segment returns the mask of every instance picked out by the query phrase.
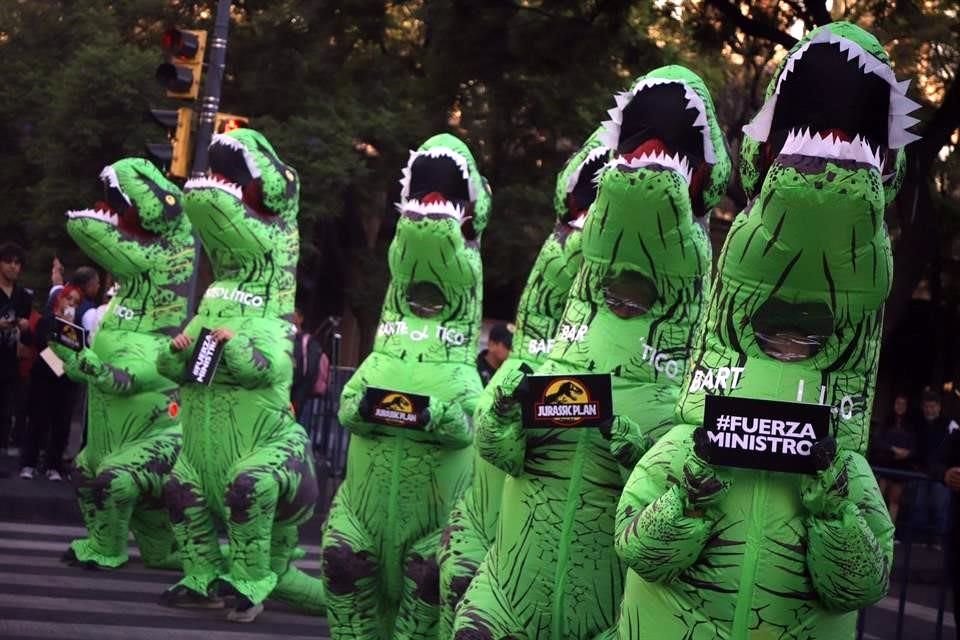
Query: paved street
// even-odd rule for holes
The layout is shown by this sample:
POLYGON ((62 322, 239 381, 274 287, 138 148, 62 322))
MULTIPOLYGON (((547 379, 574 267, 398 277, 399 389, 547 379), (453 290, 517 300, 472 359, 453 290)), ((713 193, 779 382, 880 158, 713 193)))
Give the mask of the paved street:
MULTIPOLYGON (((282 604, 270 603, 255 623, 246 625, 229 623, 224 620, 224 612, 169 609, 157 604, 158 595, 176 578, 174 573, 145 569, 134 552, 128 567, 112 572, 86 571, 64 565, 59 560, 69 541, 84 532, 82 527, 0 521, 0 638, 7 640, 30 639, 111 640, 266 640, 276 637, 297 640, 315 640, 329 637, 324 620, 294 613, 282 604)), ((308 556, 297 564, 308 572, 318 569, 318 547, 306 545, 308 556)))

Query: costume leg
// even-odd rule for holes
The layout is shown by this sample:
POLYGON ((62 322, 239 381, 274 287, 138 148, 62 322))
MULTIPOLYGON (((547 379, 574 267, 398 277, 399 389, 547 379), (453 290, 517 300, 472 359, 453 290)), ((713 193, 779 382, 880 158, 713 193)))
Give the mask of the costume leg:
POLYGON ((278 525, 273 529, 271 555, 271 567, 278 577, 277 585, 270 597, 289 604, 299 610, 316 615, 323 615, 326 611, 326 601, 322 579, 307 574, 293 565, 292 561, 299 555, 297 547, 298 537, 297 527, 293 525, 278 525))
POLYGON ((523 631, 523 627, 507 607, 507 599, 491 574, 487 570, 487 564, 484 562, 471 583, 456 613, 452 638, 456 640, 527 640, 527 634, 523 631))
POLYGON ((399 609, 393 636, 398 639, 415 640, 437 637, 437 625, 440 609, 440 572, 437 558, 442 530, 437 530, 415 543, 407 554, 404 562, 403 585, 399 609))
POLYGON ((182 565, 180 558, 176 551, 176 542, 168 512, 163 502, 163 489, 176 461, 180 446, 180 434, 170 434, 155 437, 145 446, 137 464, 138 472, 138 483, 142 490, 141 498, 131 517, 130 526, 138 545, 144 565, 151 568, 168 569, 180 569, 182 565))
POLYGON ((170 477, 164 485, 164 498, 183 563, 184 576, 177 584, 205 597, 212 582, 224 572, 226 565, 219 546, 212 512, 202 491, 199 476, 182 455, 177 461, 170 477))
POLYGON ((78 469, 77 492, 84 519, 87 526, 88 537, 71 542, 71 549, 76 560, 82 563, 92 563, 103 568, 116 568, 126 563, 128 559, 127 545, 131 514, 140 497, 140 489, 136 471, 122 462, 122 458, 110 456, 104 459, 94 475, 78 469))
POLYGON ((440 567, 440 613, 437 637, 447 640, 451 636, 456 609, 466 592, 489 548, 484 535, 471 516, 462 500, 453 511, 441 538, 438 560, 440 567))
POLYGON ((339 640, 388 640, 393 624, 393 619, 379 589, 380 564, 374 539, 369 535, 351 507, 342 485, 331 507, 323 535, 323 575, 327 599, 327 616, 332 638, 339 640))

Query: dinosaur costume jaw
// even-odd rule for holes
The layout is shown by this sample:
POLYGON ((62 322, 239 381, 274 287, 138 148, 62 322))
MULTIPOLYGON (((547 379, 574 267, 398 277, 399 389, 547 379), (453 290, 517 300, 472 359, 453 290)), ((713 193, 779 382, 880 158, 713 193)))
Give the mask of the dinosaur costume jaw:
POLYGON ((800 121, 814 125, 818 130, 841 129, 852 137, 858 135, 870 141, 872 145, 897 149, 920 137, 906 130, 918 121, 909 114, 920 106, 905 96, 909 81, 898 82, 890 65, 854 40, 828 29, 822 29, 790 53, 777 79, 773 93, 769 95, 760 111, 743 131, 756 141, 768 141, 771 131, 795 126, 800 121), (791 73, 806 66, 816 67, 816 73, 791 73), (811 102, 816 102, 819 96, 823 96, 823 104, 811 109, 811 102))
POLYGON ((920 106, 905 95, 910 81, 897 81, 884 49, 874 37, 853 24, 841 22, 824 26, 813 31, 794 47, 778 68, 767 89, 764 106, 744 129, 741 169, 743 187, 749 195, 756 195, 770 166, 790 138, 794 153, 797 145, 805 147, 805 155, 843 160, 863 160, 867 155, 879 157, 880 163, 869 162, 881 171, 885 203, 892 202, 906 173, 903 147, 919 137, 907 130, 919 120, 909 115, 920 106), (832 149, 823 144, 812 145, 810 140, 800 140, 803 136, 829 142, 840 141, 851 143, 851 147, 832 149), (869 145, 869 153, 861 148, 869 145))
POLYGON ((83 250, 100 265, 119 276, 131 277, 155 267, 153 258, 154 248, 164 242, 164 238, 180 235, 186 223, 182 215, 180 191, 144 159, 125 159, 104 168, 100 175, 105 197, 91 208, 66 212, 68 232, 83 250))
POLYGON ((212 243, 221 259, 227 254, 238 252, 260 255, 268 253, 276 247, 278 237, 287 233, 286 229, 295 226, 298 209, 299 180, 295 170, 281 162, 268 142, 257 132, 247 129, 214 136, 210 146, 210 166, 208 176, 191 179, 185 185, 186 197, 191 204, 187 209, 192 221, 206 243, 212 243))
POLYGON ((599 174, 604 167, 610 154, 610 149, 602 144, 591 150, 575 165, 566 182, 565 198, 566 210, 560 221, 575 229, 582 229, 586 220, 590 207, 596 198, 599 174))

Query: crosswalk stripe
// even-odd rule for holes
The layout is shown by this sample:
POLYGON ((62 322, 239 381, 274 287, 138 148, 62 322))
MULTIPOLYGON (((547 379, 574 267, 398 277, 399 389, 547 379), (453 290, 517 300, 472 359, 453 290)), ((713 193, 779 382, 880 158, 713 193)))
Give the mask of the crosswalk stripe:
MULTIPOLYGON (((111 571, 89 571, 66 565, 59 560, 70 541, 85 534, 82 527, 10 522, 0 522, 0 638, 6 640, 29 639, 114 640, 135 638, 146 640, 269 640, 275 638, 322 640, 329 634, 325 619, 298 613, 282 603, 267 602, 265 610, 252 625, 238 625, 225 621, 225 610, 171 609, 158 604, 160 593, 179 578, 178 572, 153 570, 142 566, 135 545, 130 546, 131 561, 123 568, 111 571)), ((295 564, 302 569, 313 572, 320 568, 319 545, 304 545, 308 556, 295 564)))

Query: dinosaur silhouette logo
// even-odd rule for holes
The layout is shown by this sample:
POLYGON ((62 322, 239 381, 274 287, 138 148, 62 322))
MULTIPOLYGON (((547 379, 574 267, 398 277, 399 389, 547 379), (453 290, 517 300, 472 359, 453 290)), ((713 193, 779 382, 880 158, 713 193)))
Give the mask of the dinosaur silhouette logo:
POLYGON ((393 392, 387 392, 378 403, 374 410, 374 417, 383 423, 401 426, 411 426, 416 425, 418 418, 413 401, 405 394, 393 392))
POLYGON ((599 414, 599 403, 593 400, 587 385, 575 378, 557 378, 546 385, 540 402, 535 403, 534 412, 534 420, 538 423, 543 423, 564 426, 573 426, 581 423, 586 419, 597 418, 599 414))

